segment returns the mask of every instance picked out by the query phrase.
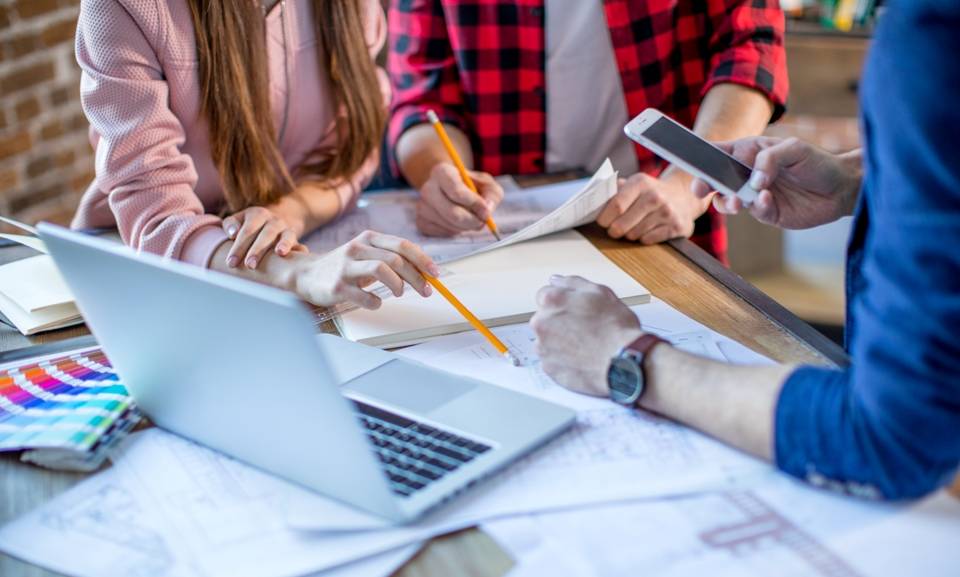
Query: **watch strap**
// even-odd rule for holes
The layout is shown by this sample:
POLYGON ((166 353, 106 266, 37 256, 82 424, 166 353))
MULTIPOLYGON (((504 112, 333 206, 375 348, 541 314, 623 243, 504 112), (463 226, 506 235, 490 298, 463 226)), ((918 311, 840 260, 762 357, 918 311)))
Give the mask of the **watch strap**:
MULTIPOLYGON (((628 351, 632 351, 639 354, 641 358, 645 358, 649 355, 651 350, 658 344, 667 342, 665 340, 653 334, 646 333, 641 336, 624 347, 624 352, 628 351)), ((641 365, 641 370, 644 370, 641 365)))

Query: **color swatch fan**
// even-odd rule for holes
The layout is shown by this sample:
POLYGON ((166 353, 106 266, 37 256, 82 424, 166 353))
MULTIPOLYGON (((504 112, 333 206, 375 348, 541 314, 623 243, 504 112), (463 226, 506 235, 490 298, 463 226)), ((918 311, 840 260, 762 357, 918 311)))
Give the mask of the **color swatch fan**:
POLYGON ((129 395, 101 350, 93 348, 33 360, 0 369, 0 452, 27 450, 22 456, 23 460, 52 468, 74 470, 92 470, 100 465, 110 449, 138 423, 141 418, 129 395))

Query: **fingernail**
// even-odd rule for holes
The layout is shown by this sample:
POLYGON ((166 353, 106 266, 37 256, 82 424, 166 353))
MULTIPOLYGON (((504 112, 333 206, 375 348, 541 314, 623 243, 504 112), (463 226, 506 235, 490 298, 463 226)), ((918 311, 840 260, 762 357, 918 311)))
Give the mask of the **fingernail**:
POLYGON ((749 183, 751 187, 755 190, 759 191, 765 188, 766 182, 766 176, 764 172, 760 170, 754 170, 750 178, 749 183))
POLYGON ((228 229, 227 233, 229 238, 233 239, 236 235, 239 229, 235 226, 230 226, 228 229))
POLYGON ((436 264, 431 264, 428 268, 428 272, 433 276, 439 276, 441 272, 439 268, 436 264))
POLYGON ((246 263, 247 267, 251 269, 255 269, 257 265, 257 259, 254 257, 249 257, 246 261, 246 263))
POLYGON ((427 297, 432 296, 433 292, 433 291, 432 287, 428 284, 429 285, 425 285, 424 294, 427 297))
POLYGON ((236 256, 232 256, 228 257, 227 262, 228 267, 232 268, 236 268, 238 266, 240 258, 236 256))

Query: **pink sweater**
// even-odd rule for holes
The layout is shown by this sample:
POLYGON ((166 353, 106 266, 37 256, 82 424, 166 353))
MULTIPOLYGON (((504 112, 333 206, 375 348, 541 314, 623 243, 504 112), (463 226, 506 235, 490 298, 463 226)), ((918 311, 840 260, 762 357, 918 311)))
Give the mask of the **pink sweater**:
MULTIPOLYGON (((91 141, 96 151, 96 178, 82 198, 72 226, 76 228, 117 227, 125 243, 133 247, 204 266, 226 238, 217 215, 223 203, 222 185, 211 157, 206 123, 200 116, 198 65, 192 20, 185 0, 85 0, 81 5, 75 52, 82 71, 81 91, 83 107, 91 125, 91 141)), ((291 172, 304 162, 310 152, 335 145, 329 78, 319 71, 311 3, 307 0, 287 0, 284 19, 278 2, 267 16, 267 49, 269 53, 270 92, 276 129, 279 135, 286 106, 288 117, 279 147, 291 172), (284 56, 284 25, 286 29, 286 60, 284 56), (289 75, 284 74, 285 59, 289 75)), ((342 212, 354 206, 360 191, 377 170, 378 156, 374 154, 351 180, 336 189, 342 212)), ((373 58, 385 43, 386 22, 378 0, 365 0, 368 5, 367 41, 373 58)), ((385 101, 390 97, 385 74, 379 70, 385 101)))

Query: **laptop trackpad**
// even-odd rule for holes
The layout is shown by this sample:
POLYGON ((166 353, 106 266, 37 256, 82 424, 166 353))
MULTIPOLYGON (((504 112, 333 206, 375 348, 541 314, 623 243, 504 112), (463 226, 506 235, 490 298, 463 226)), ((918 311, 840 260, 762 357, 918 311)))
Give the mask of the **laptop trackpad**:
POLYGON ((460 377, 417 364, 399 360, 393 360, 347 383, 343 388, 345 393, 355 392, 397 407, 423 414, 427 413, 459 397, 478 386, 460 377))

